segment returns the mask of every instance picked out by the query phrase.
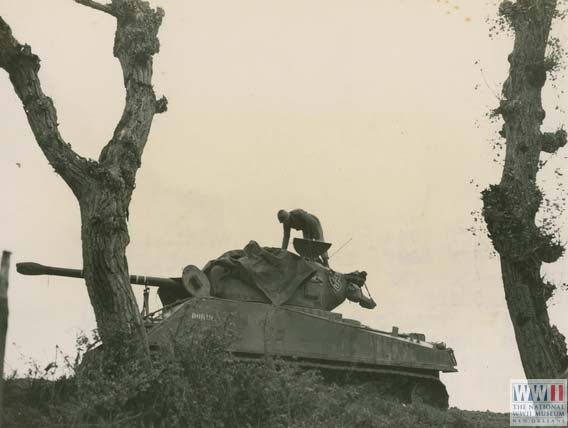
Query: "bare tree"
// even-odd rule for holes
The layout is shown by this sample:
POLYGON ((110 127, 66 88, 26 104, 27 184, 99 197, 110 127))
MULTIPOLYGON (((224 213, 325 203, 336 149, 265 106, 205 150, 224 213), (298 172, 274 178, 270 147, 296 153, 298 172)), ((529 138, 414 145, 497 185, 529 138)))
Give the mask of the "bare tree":
POLYGON ((65 142, 58 129, 58 121, 54 102, 43 93, 38 75, 41 60, 32 53, 30 46, 20 44, 13 36, 9 25, 0 17, 0 65, 8 74, 16 93, 20 99, 37 142, 49 162, 68 185, 79 202, 82 225, 81 229, 84 274, 90 300, 95 313, 99 334, 107 350, 119 351, 125 338, 131 338, 143 355, 149 357, 147 337, 129 280, 128 266, 125 253, 129 240, 127 225, 129 206, 135 185, 135 180, 154 115, 167 110, 166 98, 157 99, 152 86, 153 57, 159 50, 158 32, 164 13, 162 9, 152 10, 148 3, 140 0, 113 0, 108 4, 101 4, 92 0, 74 0, 79 3, 116 18, 117 24, 114 45, 114 56, 120 61, 126 92, 125 109, 109 143, 103 148, 97 161, 81 157, 65 142))
POLYGON ((509 57, 510 68, 509 75, 503 86, 503 98, 496 112, 502 116, 504 123, 501 134, 506 140, 506 153, 504 167, 500 183, 491 186, 483 192, 483 213, 493 245, 500 257, 502 276, 507 304, 524 370, 527 378, 552 378, 562 375, 567 365, 565 337, 550 323, 546 302, 550 298, 555 287, 544 280, 541 274, 542 264, 555 262, 562 256, 564 249, 551 233, 536 225, 535 218, 543 197, 536 183, 541 152, 553 153, 566 144, 566 132, 561 129, 553 133, 542 133, 541 127, 545 114, 542 104, 541 93, 549 71, 555 66, 555 59, 546 54, 552 21, 559 16, 557 0, 504 0, 500 6, 499 13, 504 23, 512 28, 515 37, 513 50, 509 57))
MULTIPOLYGON (((8 295, 7 295, 9 280, 10 256, 11 253, 7 251, 3 251, 0 266, 0 411, 2 408, 3 403, 4 371, 5 345, 8 326, 8 295)), ((0 413, 0 426, 1 424, 1 411, 0 413)))

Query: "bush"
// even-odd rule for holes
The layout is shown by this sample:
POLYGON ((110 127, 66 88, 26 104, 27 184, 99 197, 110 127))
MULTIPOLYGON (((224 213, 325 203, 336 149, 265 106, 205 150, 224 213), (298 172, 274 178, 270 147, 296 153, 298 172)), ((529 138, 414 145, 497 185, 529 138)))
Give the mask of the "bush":
MULTIPOLYGON (((445 412, 423 405, 407 406, 378 394, 379 389, 361 385, 339 386, 324 381, 318 372, 301 369, 289 363, 277 360, 239 361, 227 350, 235 339, 229 320, 202 322, 172 338, 172 347, 155 353, 153 367, 148 367, 135 360, 116 367, 111 374, 103 363, 101 349, 92 350, 81 364, 65 359, 74 374, 51 382, 29 373, 28 379, 13 379, 8 382, 3 426, 23 428, 47 427, 156 428, 342 428, 407 428, 487 428, 509 426, 508 416, 453 410, 445 412)), ((83 337, 79 342, 80 353, 90 346, 83 337)))

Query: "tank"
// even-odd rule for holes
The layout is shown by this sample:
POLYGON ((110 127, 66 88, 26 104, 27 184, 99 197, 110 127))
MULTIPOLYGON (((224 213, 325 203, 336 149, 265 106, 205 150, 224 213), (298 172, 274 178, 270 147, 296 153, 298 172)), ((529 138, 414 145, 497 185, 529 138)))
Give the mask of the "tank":
MULTIPOLYGON (((382 389, 406 402, 423 402, 444 409, 448 407, 448 395, 440 377, 440 372, 456 372, 457 363, 452 349, 441 343, 430 343, 422 333, 401 333, 396 326, 390 331, 382 331, 364 325, 359 321, 345 318, 333 310, 346 300, 356 302, 364 308, 373 309, 376 305, 372 298, 364 293, 366 273, 357 271, 345 274, 337 272, 319 262, 312 247, 303 257, 279 248, 261 247, 252 240, 244 249, 229 251, 200 269, 192 265, 186 266, 180 277, 166 278, 132 275, 130 279, 132 284, 158 287, 158 294, 164 306, 158 311, 149 314, 146 293, 143 314, 148 330, 149 341, 152 347, 168 346, 179 329, 190 329, 194 324, 206 322, 230 315, 237 332, 237 340, 231 350, 234 358, 247 361, 270 357, 276 357, 304 367, 320 369, 326 377, 351 381, 380 383, 382 389)), ((36 275, 43 274, 82 278, 82 271, 45 266, 33 263, 19 263, 16 268, 21 274, 36 275)))

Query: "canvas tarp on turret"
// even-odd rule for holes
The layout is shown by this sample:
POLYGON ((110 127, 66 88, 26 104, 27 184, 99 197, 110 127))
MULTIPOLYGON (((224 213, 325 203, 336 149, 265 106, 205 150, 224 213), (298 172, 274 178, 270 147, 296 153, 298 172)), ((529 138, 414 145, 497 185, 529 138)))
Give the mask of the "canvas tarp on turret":
POLYGON ((219 265, 229 270, 227 275, 238 278, 244 282, 254 286, 261 290, 274 305, 281 305, 287 301, 301 284, 315 274, 316 270, 311 264, 300 257, 281 248, 262 247, 255 241, 251 241, 241 250, 229 251, 218 258, 207 263, 203 270, 207 276, 212 268, 219 265))

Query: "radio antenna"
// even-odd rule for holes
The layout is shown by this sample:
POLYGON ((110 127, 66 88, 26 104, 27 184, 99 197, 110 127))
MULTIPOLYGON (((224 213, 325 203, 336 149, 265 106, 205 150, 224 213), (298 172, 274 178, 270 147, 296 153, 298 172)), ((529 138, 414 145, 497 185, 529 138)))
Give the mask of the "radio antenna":
POLYGON ((339 249, 338 249, 329 257, 330 259, 338 253, 344 248, 351 242, 353 238, 349 238, 343 245, 341 245, 339 249))

